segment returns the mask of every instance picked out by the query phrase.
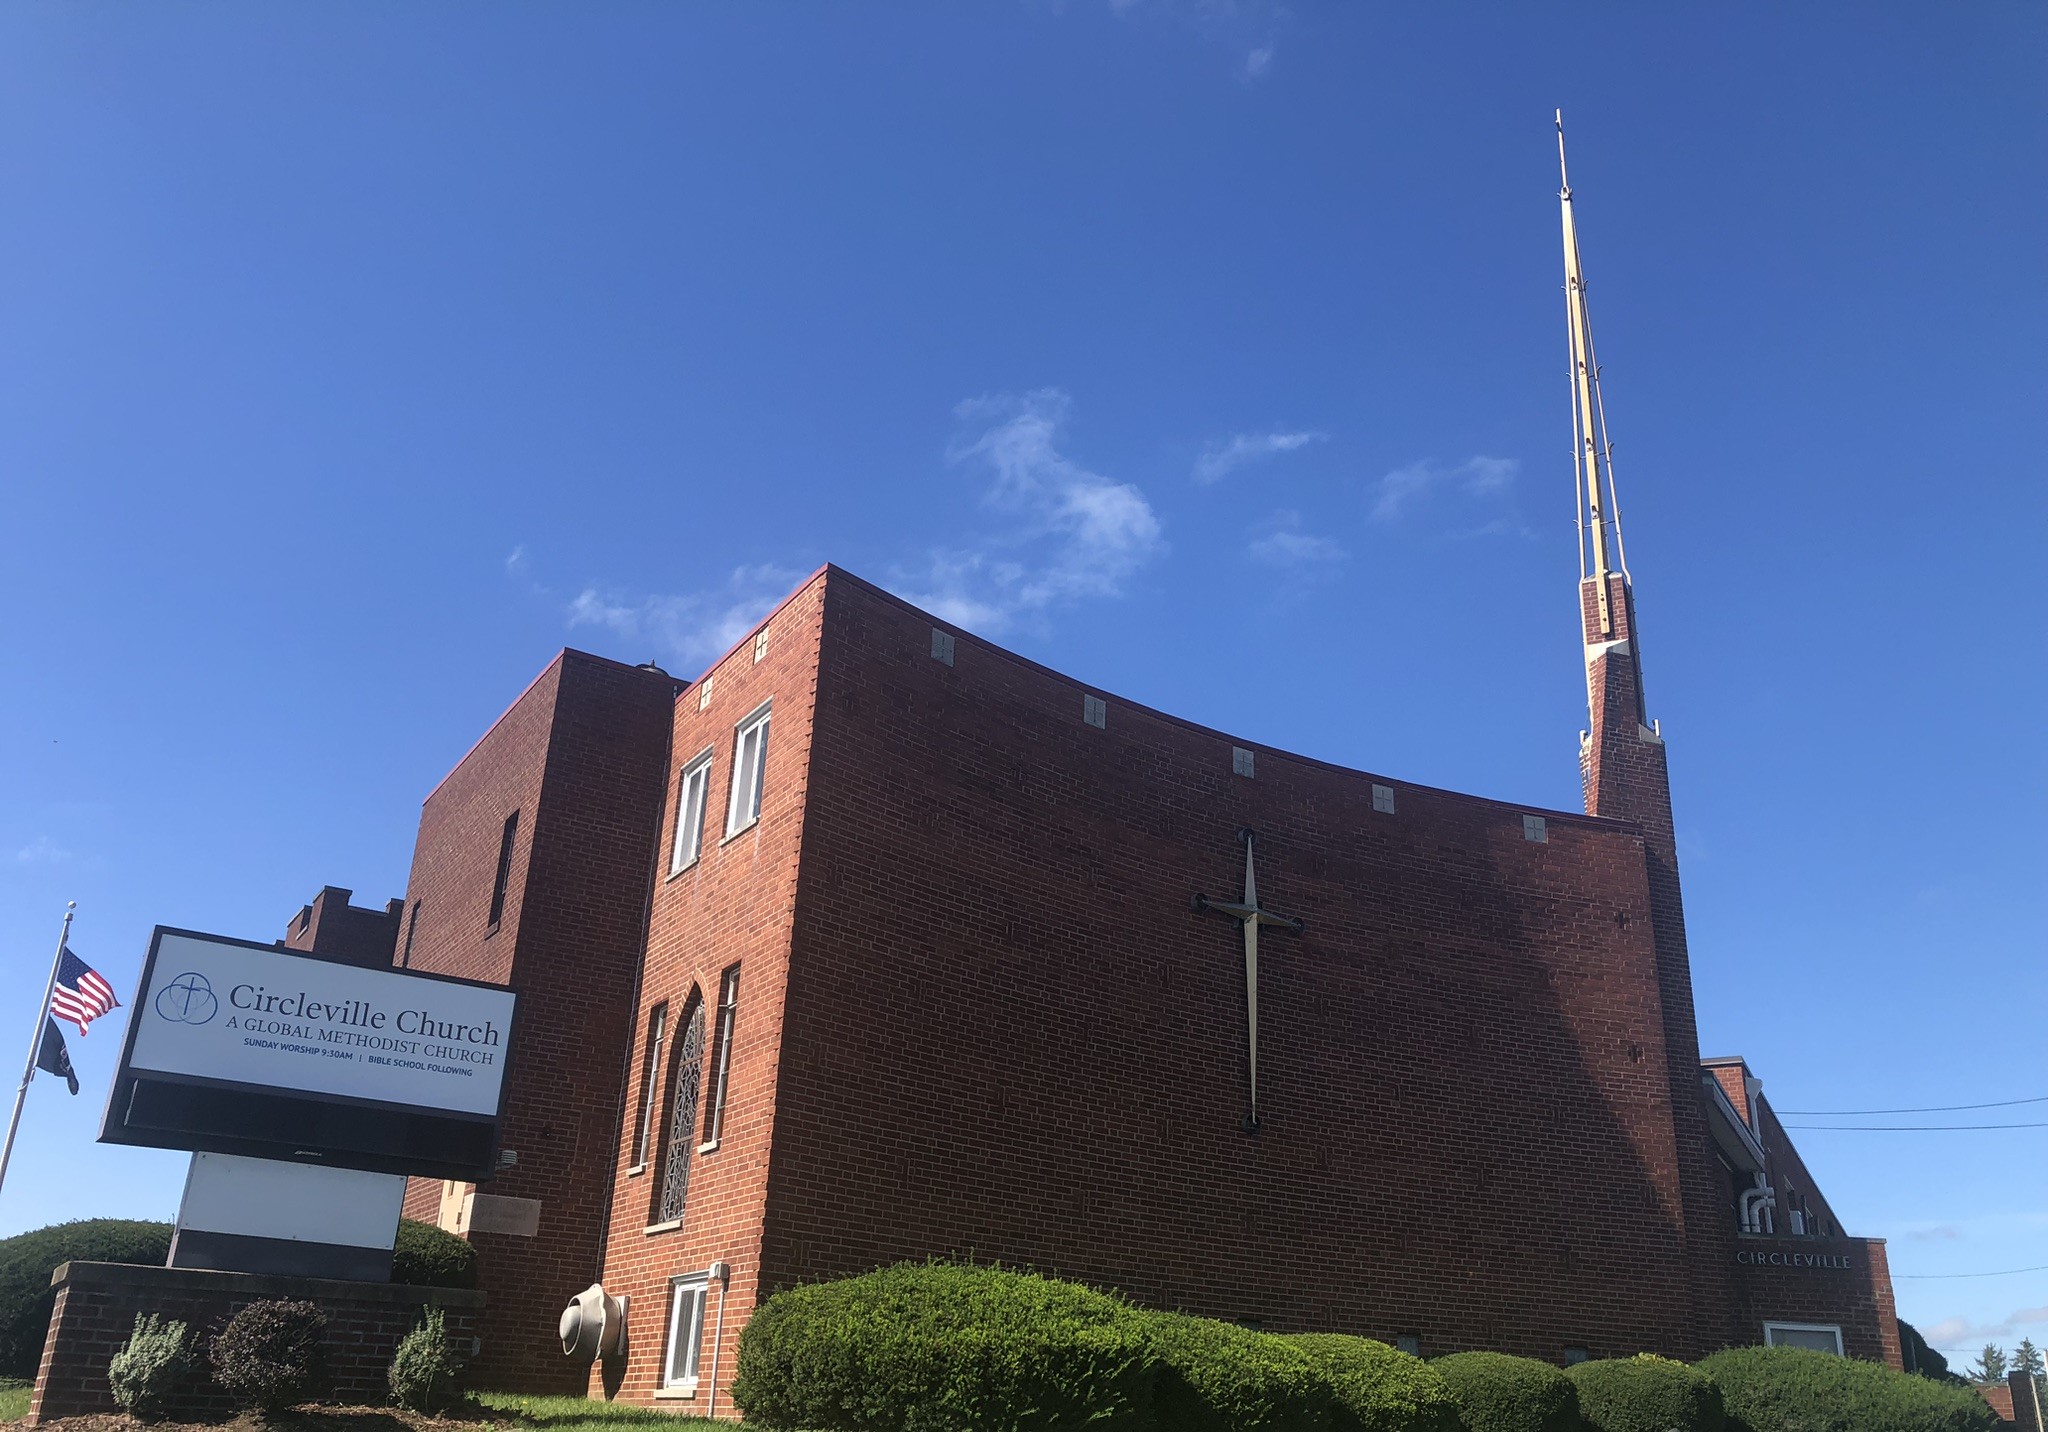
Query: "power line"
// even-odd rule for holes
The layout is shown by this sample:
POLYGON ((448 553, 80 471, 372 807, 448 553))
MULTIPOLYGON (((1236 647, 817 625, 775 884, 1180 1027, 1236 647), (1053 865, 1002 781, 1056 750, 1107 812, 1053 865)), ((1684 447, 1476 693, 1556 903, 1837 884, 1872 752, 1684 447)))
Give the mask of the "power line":
POLYGON ((2002 1130, 2048 1128, 2048 1121, 2042 1122, 1993 1124, 1913 1126, 1827 1125, 1783 1125, 1786 1129, 1829 1131, 1873 1132, 2002 1130))
POLYGON ((1885 1115, 1936 1112, 1952 1112, 2040 1103, 2048 1103, 2048 1095, 2029 1098, 1954 1106, 1939 1106, 1862 1110, 1773 1110, 1783 1116, 1808 1117, 1836 1117, 1885 1115))
POLYGON ((2005 1270, 1993 1270, 1984 1272, 1925 1275, 1893 1274, 1893 1279, 1951 1279, 1993 1276, 2003 1276, 2044 1271, 2048 1271, 2048 1265, 2038 1265, 2033 1267, 2005 1270))

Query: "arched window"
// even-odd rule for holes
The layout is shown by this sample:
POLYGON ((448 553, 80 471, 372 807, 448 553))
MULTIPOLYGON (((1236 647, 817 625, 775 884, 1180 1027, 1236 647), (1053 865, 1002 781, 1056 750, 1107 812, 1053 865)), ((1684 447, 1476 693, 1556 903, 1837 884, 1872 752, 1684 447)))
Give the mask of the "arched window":
POLYGON ((705 1020, 702 1000, 693 1000, 677 1050, 667 1146, 657 1220, 663 1223, 679 1221, 683 1216, 695 1143, 704 1058, 705 1020))

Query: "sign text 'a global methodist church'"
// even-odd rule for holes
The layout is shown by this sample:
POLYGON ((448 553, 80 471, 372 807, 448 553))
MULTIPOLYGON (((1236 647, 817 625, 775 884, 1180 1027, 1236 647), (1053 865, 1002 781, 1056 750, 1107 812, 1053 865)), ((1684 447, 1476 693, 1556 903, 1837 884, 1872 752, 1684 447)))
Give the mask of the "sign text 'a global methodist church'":
POLYGON ((475 1115, 497 1114, 515 996, 508 990, 383 969, 368 969, 316 960, 287 951, 160 929, 136 1007, 128 1066, 131 1070, 475 1115))

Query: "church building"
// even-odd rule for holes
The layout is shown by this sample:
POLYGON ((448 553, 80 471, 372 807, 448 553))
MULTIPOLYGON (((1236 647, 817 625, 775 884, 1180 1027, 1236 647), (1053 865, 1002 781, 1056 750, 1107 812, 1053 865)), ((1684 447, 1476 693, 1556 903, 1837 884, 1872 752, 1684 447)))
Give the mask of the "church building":
POLYGON ((738 1339, 752 1308, 777 1289, 933 1255, 997 1260, 1119 1289, 1135 1300, 1266 1328, 1362 1333, 1429 1355, 1484 1347, 1562 1362, 1648 1351, 1691 1359, 1728 1344, 1791 1343, 1900 1364, 1884 1243, 1848 1235, 1741 1059, 1700 1056, 1663 740, 1643 700, 1641 640, 1618 526, 1568 186, 1563 193, 1582 530, 1581 618, 1590 721, 1581 743, 1584 811, 1558 812, 1423 786, 1268 747, 1118 698, 983 641, 834 566, 816 572, 695 681, 564 650, 427 798, 392 956, 399 965, 512 984, 521 994, 498 1177, 482 1186, 413 1182, 406 1210, 473 1240, 490 1299, 478 1378, 725 1414, 738 1339), (555 1325, 564 1303, 595 1281, 626 1304, 625 1357, 592 1366, 562 1356, 555 1325))

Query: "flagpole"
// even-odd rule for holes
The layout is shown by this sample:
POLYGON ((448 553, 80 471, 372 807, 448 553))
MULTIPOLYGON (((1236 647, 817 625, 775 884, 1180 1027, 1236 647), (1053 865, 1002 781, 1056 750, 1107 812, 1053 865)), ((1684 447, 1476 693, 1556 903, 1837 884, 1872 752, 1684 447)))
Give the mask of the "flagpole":
POLYGON ((27 1090, 33 1078, 53 995, 77 902, 68 902, 45 990, 38 1008, 26 1064, 17 1092, 7 1131, 4 1147, 0 1147, 0 1186, 3 1186, 23 1109, 27 1090))

